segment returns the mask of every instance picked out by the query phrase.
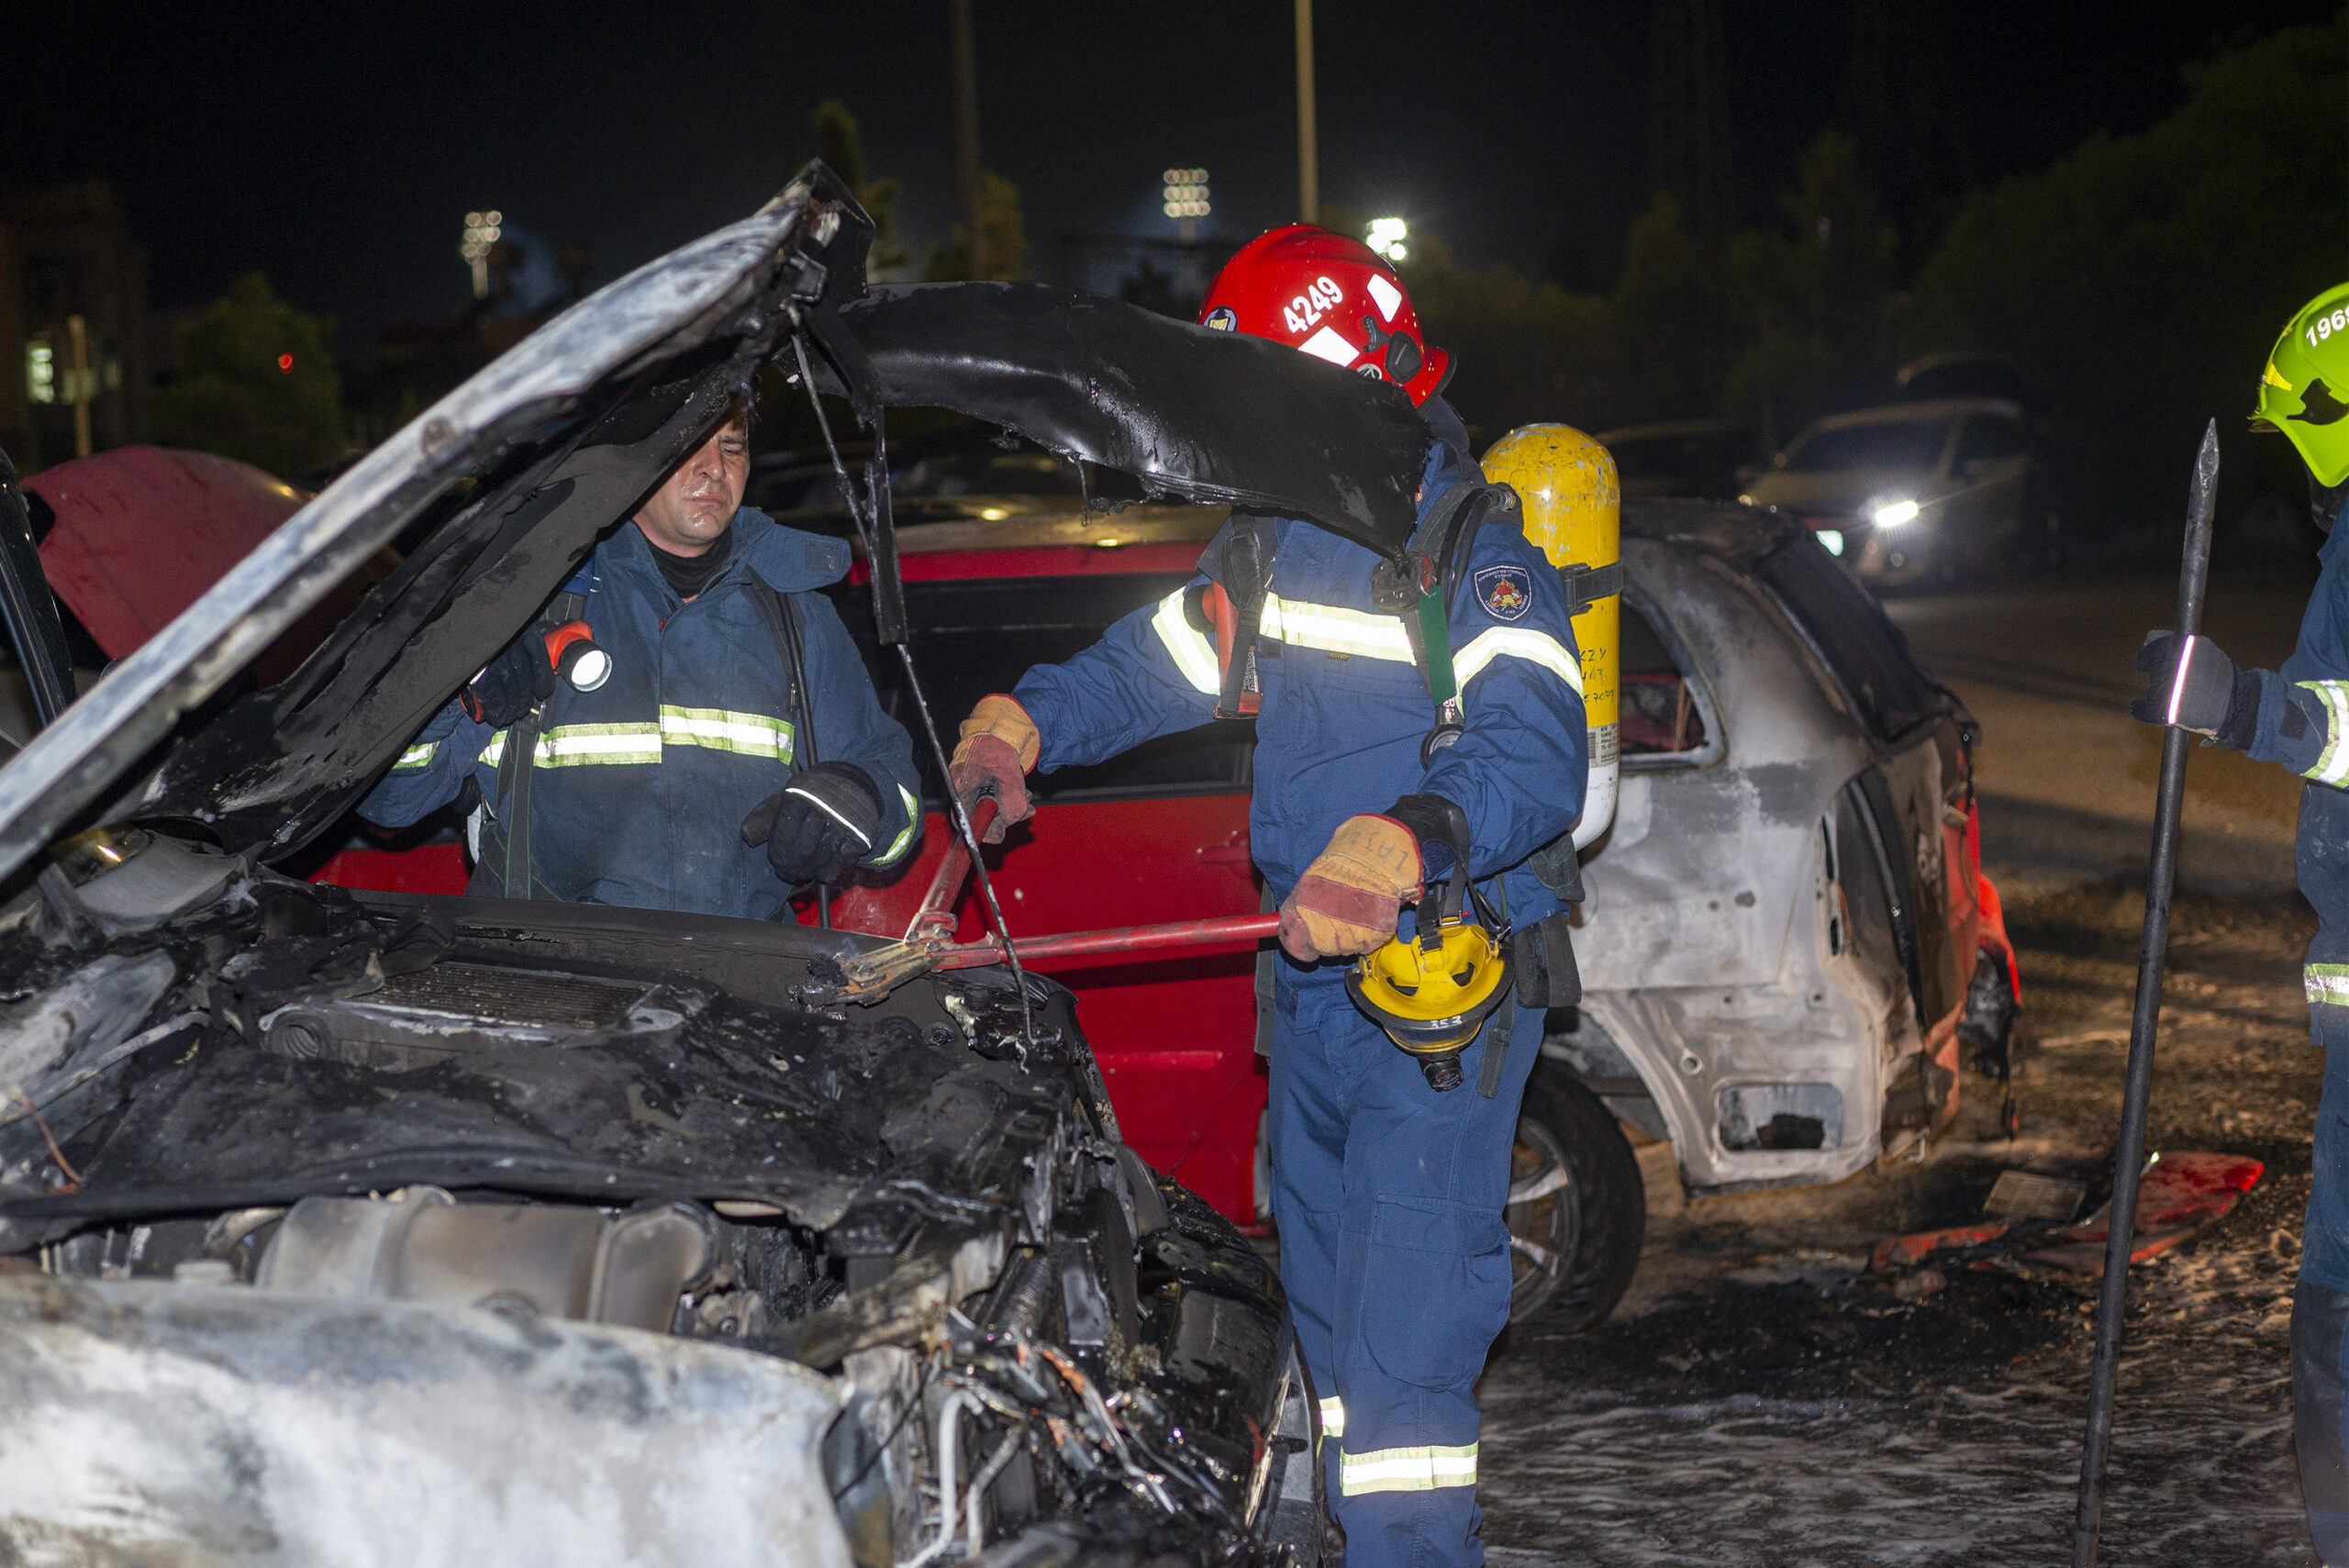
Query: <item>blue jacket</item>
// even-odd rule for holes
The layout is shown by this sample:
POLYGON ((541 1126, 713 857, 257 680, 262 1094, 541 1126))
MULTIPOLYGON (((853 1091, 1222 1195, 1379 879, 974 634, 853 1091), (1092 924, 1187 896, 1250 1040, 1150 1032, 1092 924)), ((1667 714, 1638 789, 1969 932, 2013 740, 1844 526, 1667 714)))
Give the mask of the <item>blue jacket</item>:
POLYGON ((2320 551, 2321 575, 2304 614, 2297 648, 2279 672, 2255 671, 2261 685, 2257 728, 2247 753, 2259 760, 2278 762, 2311 780, 2302 792, 2296 843, 2296 865, 2299 887, 2318 916, 2320 927, 2307 954, 2304 978, 2311 1011, 2311 1034, 2318 1042, 2349 1044, 2349 548, 2338 520, 2320 551))
MULTIPOLYGON (((1502 876, 1510 921, 1523 928, 1562 906, 1521 862, 1573 826, 1585 799, 1586 740, 1578 652, 1559 575, 1508 514, 1497 514, 1480 530, 1450 623, 1465 733, 1423 769, 1419 747, 1437 717, 1397 617, 1377 611, 1370 592, 1376 553, 1303 521, 1277 520, 1273 577, 1257 646, 1261 684, 1251 816, 1252 855, 1275 894, 1284 899, 1345 817, 1386 809, 1402 794, 1435 793, 1462 806, 1471 825, 1473 873, 1483 884, 1502 876)), ((1063 663, 1030 669, 1013 691, 1041 729, 1042 771, 1097 762, 1153 738, 1208 721, 1220 685, 1213 642, 1190 626, 1180 592, 1119 620, 1096 645, 1063 663)), ((1479 478, 1457 417, 1438 399, 1424 406, 1432 437, 1420 500, 1421 517, 1453 484, 1479 478)), ((1334 984, 1345 966, 1325 962, 1313 977, 1334 984)))
MULTIPOLYGON (((544 706, 531 781, 530 849, 536 876, 562 899, 755 917, 773 915, 791 892, 739 831, 745 814, 785 784, 801 753, 787 669, 747 584, 751 573, 798 606, 818 760, 856 763, 884 795, 884 820, 869 866, 902 863, 919 836, 918 784, 907 732, 880 708, 864 663, 821 588, 841 579, 850 559, 844 542, 784 528, 749 508, 734 517, 731 560, 691 604, 681 604, 663 580, 639 528, 623 523, 596 546, 571 588, 585 594, 584 617, 614 671, 601 689, 582 694, 562 684, 544 706)), ((467 775, 477 778, 487 812, 499 809, 497 770, 506 735, 468 717, 453 700, 425 727, 359 809, 384 826, 408 825, 458 796, 467 775)))

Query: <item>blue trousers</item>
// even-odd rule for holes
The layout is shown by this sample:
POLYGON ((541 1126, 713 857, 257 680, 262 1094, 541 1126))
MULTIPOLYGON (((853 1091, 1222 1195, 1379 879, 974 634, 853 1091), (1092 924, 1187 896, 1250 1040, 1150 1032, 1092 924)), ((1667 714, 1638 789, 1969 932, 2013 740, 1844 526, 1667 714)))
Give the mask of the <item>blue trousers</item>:
POLYGON ((1304 977, 1284 964, 1271 1031, 1269 1136, 1283 1280, 1335 1452, 1324 1450, 1331 1510, 1347 1535, 1346 1568, 1477 1568, 1483 1562, 1475 1481, 1479 1414, 1473 1386, 1508 1316, 1512 1270, 1504 1216, 1518 1108, 1542 1039, 1542 1013, 1520 1010, 1494 1097, 1477 1093, 1483 1055, 1499 1033, 1492 1024, 1463 1057, 1466 1084, 1442 1095, 1431 1090, 1418 1064, 1355 1009, 1332 973, 1304 977))
MULTIPOLYGON (((2311 1540, 2322 1562, 2339 1568, 2349 1563, 2349 1427, 2344 1427, 2344 1380, 2349 1378, 2349 1041, 2333 1039, 2328 1044, 2325 1073, 2313 1140, 2313 1171, 2291 1327, 2295 1440, 2311 1540)), ((2344 1009, 2327 1006, 2316 1008, 2319 1039, 2345 1033, 2332 1018, 2344 1009)))

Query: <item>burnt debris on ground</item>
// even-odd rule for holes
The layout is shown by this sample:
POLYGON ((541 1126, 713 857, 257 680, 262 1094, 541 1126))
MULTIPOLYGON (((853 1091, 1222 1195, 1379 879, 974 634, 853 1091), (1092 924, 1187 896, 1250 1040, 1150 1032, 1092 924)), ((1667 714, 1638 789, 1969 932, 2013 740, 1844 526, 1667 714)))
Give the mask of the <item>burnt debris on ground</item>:
MULTIPOLYGON (((1969 1073, 1962 1117, 1922 1162, 1897 1162, 1826 1188, 1658 1205, 1640 1276, 1613 1321, 1583 1337, 1525 1322, 1498 1349, 1486 1375, 1482 1497, 1496 1562, 1636 1564, 1664 1562, 2038 1564, 2068 1551, 2092 1328, 2093 1281, 2046 1274, 2002 1259, 1870 1274, 1869 1251, 1887 1236, 1976 1220, 1999 1172, 2014 1168, 2087 1182, 2086 1214, 2106 1200, 2143 895, 2121 884, 2035 888, 2018 876, 2007 903, 2027 998, 2022 1131, 2011 1143, 1998 1135, 1995 1086, 1969 1073)), ((2289 1429, 2288 1315, 2321 1060, 2308 1043, 2298 973, 2310 917, 2296 899, 2184 895, 2177 902, 2153 1105, 2152 1146, 2252 1155, 2267 1172, 2234 1208, 2177 1250, 2133 1269, 2103 1562, 2309 1564, 2289 1429)))

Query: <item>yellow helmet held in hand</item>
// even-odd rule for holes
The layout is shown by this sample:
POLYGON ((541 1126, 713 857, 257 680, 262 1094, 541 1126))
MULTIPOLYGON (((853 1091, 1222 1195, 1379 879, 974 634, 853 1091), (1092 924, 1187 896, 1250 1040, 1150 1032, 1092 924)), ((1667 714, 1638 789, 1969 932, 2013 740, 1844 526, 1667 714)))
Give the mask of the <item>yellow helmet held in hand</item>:
POLYGON ((1441 1093, 1458 1086, 1463 1080, 1461 1056, 1502 999, 1510 978, 1508 927, 1497 918, 1468 879, 1466 823, 1455 806, 1454 858, 1447 889, 1428 894, 1418 906, 1413 936, 1397 936, 1363 957, 1345 975, 1349 997, 1402 1050, 1418 1060, 1431 1087, 1441 1093))

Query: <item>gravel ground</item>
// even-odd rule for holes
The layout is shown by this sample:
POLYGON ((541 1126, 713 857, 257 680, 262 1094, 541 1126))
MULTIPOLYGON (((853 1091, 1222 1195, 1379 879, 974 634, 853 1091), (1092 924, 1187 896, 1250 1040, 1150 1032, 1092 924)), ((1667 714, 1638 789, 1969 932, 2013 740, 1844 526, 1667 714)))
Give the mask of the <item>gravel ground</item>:
MULTIPOLYGON (((1653 1222, 1640 1280, 1613 1321, 1580 1338, 1524 1324, 1497 1348, 1486 1379, 1481 1500, 1496 1563, 2034 1564, 2068 1561, 2094 1307, 2092 1282, 2031 1277, 2010 1269, 1951 1270, 1945 1289, 1911 1300, 1864 1270, 1868 1250, 1886 1235, 1974 1218, 1997 1173, 2011 1166, 2087 1180, 2099 1203, 2109 1180, 2143 894, 2114 884, 2037 886, 2015 873, 2008 902, 2029 1005, 2022 1135, 2011 1144, 1997 1137, 1995 1085, 1968 1074, 1965 1114, 1923 1162, 1862 1173, 1831 1188, 1704 1200, 1653 1222)), ((2266 1175, 2236 1210, 2180 1251, 2138 1268, 2127 1330, 2102 1561, 2112 1563, 2310 1563, 2290 1447, 2288 1326, 2321 1060, 2308 1043, 2297 968, 2313 921, 2297 897, 2188 895, 2177 905, 2151 1126, 2152 1148, 2244 1152, 2267 1162, 2266 1175)))

